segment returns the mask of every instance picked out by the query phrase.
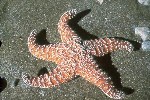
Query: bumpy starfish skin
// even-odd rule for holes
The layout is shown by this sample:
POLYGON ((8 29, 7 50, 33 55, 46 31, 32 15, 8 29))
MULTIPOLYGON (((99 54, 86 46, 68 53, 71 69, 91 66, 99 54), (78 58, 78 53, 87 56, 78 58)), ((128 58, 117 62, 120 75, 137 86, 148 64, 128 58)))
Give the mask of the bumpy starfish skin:
POLYGON ((132 46, 129 42, 112 38, 98 38, 100 39, 82 41, 80 37, 78 37, 75 33, 68 25, 68 21, 73 18, 76 14, 76 10, 71 10, 67 12, 66 12, 62 15, 58 24, 58 30, 61 36, 61 38, 62 42, 60 43, 44 45, 38 45, 36 42, 36 35, 37 33, 34 29, 31 33, 28 39, 28 47, 31 54, 38 58, 49 61, 51 61, 55 62, 58 66, 54 69, 48 73, 41 75, 38 77, 29 77, 29 75, 23 75, 23 81, 31 86, 36 87, 46 88, 56 86, 62 83, 66 82, 79 75, 80 76, 84 78, 86 80, 100 88, 105 94, 111 98, 118 99, 120 99, 124 97, 124 92, 117 89, 115 87, 112 82, 110 77, 102 70, 98 69, 98 65, 94 60, 92 55, 99 56, 101 56, 105 54, 110 53, 114 51, 122 49, 130 51, 132 51, 132 46))

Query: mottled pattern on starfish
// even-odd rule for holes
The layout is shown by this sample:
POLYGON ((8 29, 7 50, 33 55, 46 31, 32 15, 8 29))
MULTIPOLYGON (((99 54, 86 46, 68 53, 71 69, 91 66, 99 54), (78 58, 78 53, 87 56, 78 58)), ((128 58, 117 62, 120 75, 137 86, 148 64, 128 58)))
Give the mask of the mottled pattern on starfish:
POLYGON ((57 65, 57 67, 48 73, 41 75, 38 77, 31 77, 25 73, 22 77, 24 82, 29 85, 34 87, 47 88, 59 85, 62 83, 66 82, 79 75, 80 76, 84 78, 86 80, 100 88, 105 94, 111 98, 118 99, 120 99, 124 97, 124 92, 115 88, 111 79, 103 70, 98 68, 98 65, 94 59, 92 55, 98 56, 102 56, 105 54, 110 53, 117 50, 123 49, 128 51, 132 51, 132 46, 129 42, 112 38, 101 38, 93 40, 89 40, 83 41, 68 25, 69 20, 73 18, 76 14, 76 10, 72 10, 65 12, 61 17, 58 24, 58 30, 61 36, 62 43, 39 45, 36 42, 36 37, 37 33, 34 29, 31 33, 28 39, 28 47, 31 54, 38 58, 49 61, 55 62, 57 65))

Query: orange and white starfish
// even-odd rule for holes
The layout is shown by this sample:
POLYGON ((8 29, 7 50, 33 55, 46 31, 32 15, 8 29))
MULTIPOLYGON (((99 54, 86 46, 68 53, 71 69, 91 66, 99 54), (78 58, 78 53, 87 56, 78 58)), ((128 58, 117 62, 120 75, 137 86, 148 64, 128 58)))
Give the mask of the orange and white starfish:
POLYGON ((98 64, 96 62, 93 57, 93 55, 98 56, 102 56, 105 54, 110 53, 119 49, 120 50, 124 49, 125 50, 132 51, 132 46, 129 42, 112 38, 101 38, 92 40, 88 40, 84 41, 69 27, 68 23, 76 14, 76 10, 71 10, 66 12, 61 16, 61 17, 58 24, 58 32, 60 33, 62 42, 61 43, 51 44, 39 45, 36 41, 36 37, 37 33, 34 29, 31 33, 28 39, 28 47, 31 54, 38 58, 48 61, 52 61, 56 63, 58 66, 54 69, 48 73, 43 74, 45 75, 41 75, 38 77, 30 77, 30 76, 26 74, 22 76, 24 82, 29 85, 35 87, 47 88, 59 85, 62 83, 66 82, 77 76, 81 76, 82 77, 86 80, 100 88, 105 94, 111 98, 118 99, 120 99, 124 97, 124 92, 115 88, 111 79, 103 70, 98 68, 98 64))

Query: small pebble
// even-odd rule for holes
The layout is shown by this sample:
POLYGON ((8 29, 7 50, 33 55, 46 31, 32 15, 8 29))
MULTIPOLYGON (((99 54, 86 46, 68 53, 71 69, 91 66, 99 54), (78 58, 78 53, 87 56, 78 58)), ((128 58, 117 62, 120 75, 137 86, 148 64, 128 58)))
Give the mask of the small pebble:
POLYGON ((135 34, 139 35, 142 39, 143 41, 148 40, 150 40, 150 29, 147 27, 136 27, 135 30, 135 34))
POLYGON ((142 47, 143 51, 150 51, 150 41, 143 41, 142 43, 142 47))
POLYGON ((150 0, 138 0, 139 3, 147 6, 150 5, 150 0))
POLYGON ((103 2, 103 0, 96 0, 100 3, 98 4, 102 4, 103 2))

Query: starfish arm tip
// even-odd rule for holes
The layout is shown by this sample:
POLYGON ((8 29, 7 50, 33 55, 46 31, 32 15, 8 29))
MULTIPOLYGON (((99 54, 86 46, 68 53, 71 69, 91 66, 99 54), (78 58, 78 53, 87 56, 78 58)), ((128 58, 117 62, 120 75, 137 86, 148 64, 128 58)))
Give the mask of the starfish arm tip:
POLYGON ((37 34, 37 30, 35 29, 34 29, 30 32, 30 36, 33 35, 37 34))
POLYGON ((28 73, 22 73, 22 76, 23 82, 29 85, 28 79, 29 81, 30 77, 28 73))
POLYGON ((114 97, 114 99, 121 99, 125 97, 125 93, 122 91, 118 91, 114 97))

